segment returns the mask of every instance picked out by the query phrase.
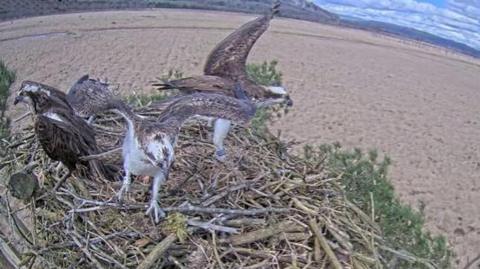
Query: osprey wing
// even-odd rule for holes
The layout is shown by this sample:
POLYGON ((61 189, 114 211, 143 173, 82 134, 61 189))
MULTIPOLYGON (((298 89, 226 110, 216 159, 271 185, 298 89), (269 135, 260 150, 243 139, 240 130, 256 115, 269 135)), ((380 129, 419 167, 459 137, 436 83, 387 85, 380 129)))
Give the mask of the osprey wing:
POLYGON ((166 81, 162 81, 157 83, 151 84, 157 88, 157 90, 164 91, 162 90, 177 89, 183 93, 189 94, 197 92, 207 92, 222 93, 228 95, 232 95, 232 90, 234 86, 234 82, 232 80, 223 78, 218 76, 210 76, 207 75, 203 76, 195 76, 174 80, 166 81))
POLYGON ((113 93, 110 90, 110 85, 91 78, 90 79, 88 75, 84 75, 72 86, 67 95, 67 100, 74 110, 76 114, 82 117, 88 117, 98 113, 105 110, 109 109, 109 104, 104 100, 110 100, 114 99, 113 93))
POLYGON ((277 1, 269 14, 258 18, 243 25, 228 36, 217 45, 208 57, 204 70, 204 74, 207 75, 219 76, 235 80, 246 77, 246 60, 253 46, 260 36, 268 29, 270 21, 276 13, 278 13, 279 4, 277 1))

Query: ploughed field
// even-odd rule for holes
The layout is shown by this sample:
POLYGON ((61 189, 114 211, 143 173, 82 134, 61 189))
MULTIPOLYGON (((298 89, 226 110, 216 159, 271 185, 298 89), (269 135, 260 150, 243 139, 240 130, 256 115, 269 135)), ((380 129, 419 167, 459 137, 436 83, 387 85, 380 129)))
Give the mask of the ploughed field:
MULTIPOLYGON (((423 204, 429 227, 432 231, 446 234, 454 247, 461 265, 480 254, 480 126, 480 61, 452 53, 439 48, 360 31, 295 20, 275 19, 271 27, 253 49, 249 62, 259 62, 276 59, 294 103, 290 113, 272 123, 272 128, 281 130, 284 138, 311 144, 339 142, 345 147, 359 147, 366 150, 376 148, 394 159, 390 176, 402 200, 416 207, 423 204)), ((0 56, 17 74, 16 89, 21 81, 26 79, 39 81, 66 90, 81 76, 87 73, 94 77, 105 78, 119 85, 123 94, 152 92, 150 81, 174 69, 180 70, 186 75, 201 74, 204 62, 210 50, 225 36, 253 16, 233 13, 162 9, 149 11, 94 12, 31 18, 0 23, 0 56)), ((10 115, 14 118, 22 113, 19 108, 11 108, 10 115)))

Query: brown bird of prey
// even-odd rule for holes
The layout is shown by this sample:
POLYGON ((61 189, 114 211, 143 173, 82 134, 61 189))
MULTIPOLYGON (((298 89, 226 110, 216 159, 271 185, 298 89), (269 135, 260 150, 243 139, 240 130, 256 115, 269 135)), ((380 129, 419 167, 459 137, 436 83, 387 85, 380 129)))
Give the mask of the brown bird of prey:
POLYGON ((77 115, 84 118, 89 118, 88 122, 91 123, 95 115, 100 112, 109 109, 106 102, 100 103, 95 103, 99 100, 103 100, 114 99, 114 96, 108 83, 93 79, 88 76, 88 74, 83 76, 77 81, 73 85, 66 96, 66 99, 77 115), (106 94, 101 98, 90 98, 91 94, 96 96, 100 94, 106 94))
MULTIPOLYGON (((234 89, 237 82, 245 90, 248 96, 253 99, 258 100, 257 107, 267 106, 280 103, 285 103, 292 106, 292 101, 283 87, 264 86, 260 85, 249 79, 246 70, 246 64, 247 58, 253 46, 260 36, 268 29, 270 21, 279 10, 279 3, 277 0, 269 13, 243 25, 228 36, 217 45, 209 55, 204 68, 204 75, 191 77, 152 84, 160 90, 177 89, 182 93, 207 92, 221 93, 230 96, 234 96, 234 89)), ((225 158, 225 152, 223 142, 229 131, 231 122, 221 118, 216 120, 214 128, 213 142, 216 148, 216 159, 223 161, 225 158)))
POLYGON ((54 188, 58 188, 63 181, 70 176, 72 172, 76 170, 76 165, 80 163, 89 167, 92 174, 104 178, 108 177, 106 169, 102 163, 96 160, 92 160, 87 162, 81 161, 80 157, 99 153, 95 138, 95 132, 83 119, 74 114, 73 110, 65 99, 65 95, 60 91, 54 88, 37 82, 29 81, 24 81, 21 86, 18 95, 15 99, 14 104, 21 102, 27 103, 33 107, 35 118, 34 126, 36 135, 40 144, 48 156, 53 160, 62 162, 67 168, 68 172, 54 188))
POLYGON ((168 176, 170 168, 174 160, 174 149, 179 131, 183 123, 191 117, 197 115, 222 118, 234 121, 239 124, 247 124, 255 114, 256 108, 246 96, 241 87, 237 86, 235 91, 237 98, 216 94, 197 93, 189 95, 180 96, 166 108, 157 120, 153 120, 141 117, 134 113, 130 107, 121 100, 107 99, 108 94, 104 94, 90 95, 89 98, 96 98, 98 102, 104 102, 106 107, 114 107, 113 111, 123 116, 127 123, 127 132, 123 142, 122 151, 125 174, 122 187, 116 196, 121 200, 131 184, 131 175, 153 176, 152 192, 150 202, 146 214, 153 214, 156 223, 165 215, 158 203, 160 186, 168 176))

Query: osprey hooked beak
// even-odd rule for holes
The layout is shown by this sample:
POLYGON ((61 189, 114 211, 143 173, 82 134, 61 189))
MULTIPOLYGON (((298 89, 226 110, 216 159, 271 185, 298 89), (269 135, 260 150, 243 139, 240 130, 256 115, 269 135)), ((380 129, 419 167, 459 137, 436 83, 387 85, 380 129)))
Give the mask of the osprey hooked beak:
POLYGON ((15 105, 16 105, 21 102, 24 102, 24 96, 19 95, 19 96, 16 97, 13 103, 15 105))
POLYGON ((274 103, 282 103, 288 106, 292 106, 293 104, 293 102, 285 88, 280 86, 267 86, 266 89, 267 90, 274 95, 278 96, 276 97, 278 98, 273 98, 278 100, 274 103))
POLYGON ((286 95, 285 98, 286 102, 284 103, 288 106, 293 106, 293 102, 289 95, 286 95))

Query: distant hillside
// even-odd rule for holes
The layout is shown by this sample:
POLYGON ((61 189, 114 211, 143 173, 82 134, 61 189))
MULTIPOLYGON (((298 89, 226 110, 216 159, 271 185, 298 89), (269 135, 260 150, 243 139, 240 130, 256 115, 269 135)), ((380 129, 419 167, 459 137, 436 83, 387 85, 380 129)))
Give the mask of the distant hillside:
POLYGON ((414 40, 431 44, 442 47, 464 54, 477 58, 480 58, 480 51, 465 44, 441 37, 422 31, 411 28, 383 22, 359 20, 359 19, 342 18, 339 24, 343 26, 360 29, 403 38, 414 40))
MULTIPOLYGON (((263 13, 271 8, 273 0, 1 0, 0 11, 0 21, 24 17, 63 13, 70 12, 121 9, 165 8, 183 8, 202 9, 232 11, 252 13, 263 13)), ((281 16, 318 22, 331 22, 335 23, 339 21, 338 16, 321 8, 307 0, 281 0, 282 4, 281 9, 281 16)))
MULTIPOLYGON (((124 9, 165 8, 182 8, 216 10, 242 12, 259 14, 267 12, 271 7, 273 0, 0 0, 0 21, 24 17, 63 13, 88 11, 124 9)), ((461 43, 439 37, 429 33, 388 23, 373 21, 366 21, 354 18, 342 17, 325 10, 308 0, 281 0, 280 16, 284 17, 337 25, 370 31, 428 43, 450 49, 454 51, 478 58, 480 58, 480 51, 461 43)))
MULTIPOLYGON (((148 2, 152 3, 156 7, 186 8, 231 11, 253 13, 264 13, 271 9, 273 0, 190 0, 151 0, 148 2)), ((281 0, 280 16, 291 18, 320 22, 336 23, 340 20, 338 16, 323 9, 311 2, 306 0, 281 0)))

